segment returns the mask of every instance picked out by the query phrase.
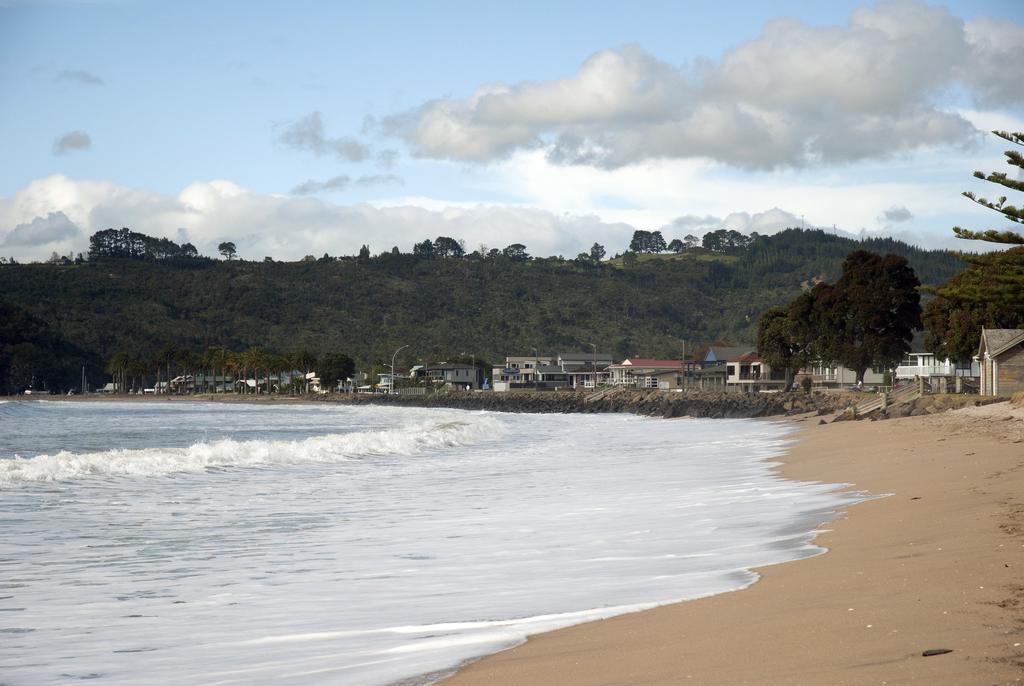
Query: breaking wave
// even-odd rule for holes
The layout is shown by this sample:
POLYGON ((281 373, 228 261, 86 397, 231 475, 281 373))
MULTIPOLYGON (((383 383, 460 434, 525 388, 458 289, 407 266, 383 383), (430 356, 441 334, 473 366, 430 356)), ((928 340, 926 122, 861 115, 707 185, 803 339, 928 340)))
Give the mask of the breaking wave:
POLYGON ((63 451, 50 455, 0 460, 0 487, 26 482, 51 482, 93 477, 125 476, 144 477, 162 476, 177 473, 202 472, 212 468, 248 467, 339 462, 361 457, 395 455, 414 455, 433 450, 471 445, 504 432, 502 423, 492 417, 474 416, 452 421, 414 424, 394 429, 317 436, 299 441, 264 440, 239 441, 231 439, 198 443, 182 448, 117 449, 99 452, 77 454, 63 451))

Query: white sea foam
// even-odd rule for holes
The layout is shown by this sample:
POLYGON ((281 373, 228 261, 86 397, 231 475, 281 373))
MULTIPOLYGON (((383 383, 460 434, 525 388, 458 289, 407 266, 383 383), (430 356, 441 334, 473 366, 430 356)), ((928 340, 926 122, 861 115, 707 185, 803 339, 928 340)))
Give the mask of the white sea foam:
POLYGON ((503 434, 503 426, 491 417, 468 415, 459 420, 417 423, 393 429, 317 436, 298 441, 268 440, 239 441, 230 439, 196 443, 184 448, 119 449, 81 454, 64 451, 48 455, 0 460, 0 488, 20 482, 51 482, 97 476, 122 476, 151 477, 187 472, 199 472, 215 468, 329 463, 376 455, 414 455, 423 451, 470 445, 488 436, 496 437, 503 434))
POLYGON ((0 673, 10 684, 64 684, 80 679, 111 685, 212 684, 383 685, 451 668, 463 661, 513 645, 530 634, 660 604, 741 588, 755 581, 752 568, 816 554, 811 532, 839 505, 854 500, 828 485, 786 481, 771 471, 768 459, 782 451, 788 431, 779 425, 738 420, 672 422, 619 415, 513 415, 381 407, 216 405, 208 403, 24 403, 0 410, 0 467, 10 486, 1 490, 0 673), (163 478, 184 471, 188 478, 163 478))

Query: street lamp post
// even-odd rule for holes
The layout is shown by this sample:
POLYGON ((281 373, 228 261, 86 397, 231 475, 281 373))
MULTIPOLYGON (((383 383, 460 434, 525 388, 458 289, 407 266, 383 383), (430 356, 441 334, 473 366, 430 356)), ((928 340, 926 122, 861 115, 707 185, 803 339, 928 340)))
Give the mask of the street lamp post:
POLYGON ((535 390, 536 391, 538 387, 539 375, 539 359, 538 350, 535 346, 534 348, 532 348, 535 355, 534 374, 533 373, 535 390))
POLYGON ((592 349, 593 358, 592 356, 593 381, 593 388, 596 392, 598 384, 597 378, 596 357, 596 344, 592 343, 586 343, 586 345, 590 345, 592 349))
POLYGON ((393 355, 391 365, 391 373, 389 387, 389 394, 394 394, 395 376, 395 364, 396 358, 398 353, 405 348, 409 347, 409 344, 406 344, 397 349, 393 355))
MULTIPOLYGON (((471 386, 474 391, 479 385, 478 383, 479 377, 478 371, 475 364, 475 353, 471 353, 472 362, 473 370, 473 380, 471 386)), ((462 354, 463 357, 467 355, 464 351, 462 354)))

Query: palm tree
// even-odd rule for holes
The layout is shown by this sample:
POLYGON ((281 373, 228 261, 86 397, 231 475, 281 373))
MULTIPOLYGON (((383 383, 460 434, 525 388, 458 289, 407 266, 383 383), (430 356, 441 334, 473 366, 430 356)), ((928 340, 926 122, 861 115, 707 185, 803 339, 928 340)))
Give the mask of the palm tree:
POLYGON ((214 347, 209 350, 211 358, 211 363, 213 370, 214 393, 218 392, 218 371, 220 372, 221 382, 226 388, 228 370, 234 366, 234 353, 223 347, 214 347))
MULTIPOLYGON (((240 371, 242 367, 242 357, 240 353, 224 349, 223 365, 223 369, 231 372, 233 383, 233 392, 239 392, 237 382, 240 376, 240 371)), ((226 372, 224 382, 226 387, 226 372)))
POLYGON ((104 371, 112 375, 114 386, 117 393, 126 393, 126 382, 127 368, 131 360, 127 352, 121 351, 116 354, 110 361, 104 371))
MULTIPOLYGON (((174 360, 183 377, 186 392, 194 392, 195 369, 199 364, 199 358, 190 348, 181 348, 176 351, 174 360), (192 386, 189 385, 188 380, 189 375, 193 378, 192 386)), ((180 385, 177 392, 181 393, 180 385)))
POLYGON ((263 349, 257 346, 252 346, 241 354, 242 361, 242 366, 245 371, 252 370, 254 374, 255 381, 254 392, 258 394, 260 392, 259 371, 267 368, 267 354, 263 349))
POLYGON ((306 377, 316 362, 316 356, 306 348, 293 353, 293 360, 296 368, 303 371, 303 392, 308 395, 309 391, 309 383, 306 377))
POLYGON ((139 388, 144 386, 144 378, 149 368, 148 364, 140 357, 136 355, 129 360, 127 371, 130 375, 132 380, 132 391, 135 392, 139 388))
POLYGON ((169 345, 164 347, 153 355, 150 359, 150 363, 156 371, 156 380, 154 388, 158 388, 160 383, 162 373, 166 367, 168 388, 169 391, 169 385, 172 361, 174 360, 176 353, 174 347, 169 345))

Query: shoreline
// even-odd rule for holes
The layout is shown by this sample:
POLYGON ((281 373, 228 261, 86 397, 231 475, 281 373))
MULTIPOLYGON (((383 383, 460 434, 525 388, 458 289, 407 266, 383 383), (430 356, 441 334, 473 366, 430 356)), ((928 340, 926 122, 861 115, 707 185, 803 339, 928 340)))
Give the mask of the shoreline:
POLYGON ((618 684, 890 684, 917 681, 931 684, 1024 683, 1024 507, 1024 409, 1002 404, 882 422, 846 422, 816 426, 817 417, 789 418, 801 428, 775 468, 781 478, 843 484, 868 498, 839 512, 812 541, 827 553, 755 570, 759 581, 743 589, 592 622, 530 637, 524 644, 469 662, 437 683, 453 686, 560 683, 592 686, 618 684), (922 653, 938 649, 953 652, 926 657, 922 653))
MULTIPOLYGON (((758 581, 743 589, 532 635, 526 642, 447 670, 406 680, 402 684, 442 683, 446 685, 550 683, 586 684, 769 683, 775 684, 962 683, 1024 683, 1024 587, 1018 570, 1024 566, 1024 407, 1004 403, 886 421, 824 423, 816 414, 770 418, 798 428, 784 454, 770 458, 780 478, 848 485, 843 489, 865 493, 866 500, 841 510, 810 539, 828 553, 756 569, 758 581), (925 658, 923 651, 946 648, 954 652, 925 658)), ((291 397, 167 397, 129 400, 217 400, 291 405, 321 402, 291 397)))

